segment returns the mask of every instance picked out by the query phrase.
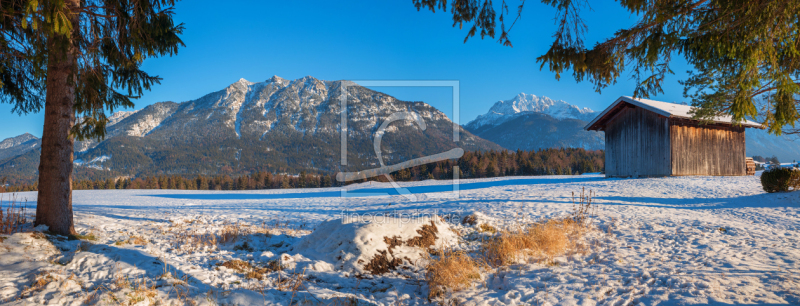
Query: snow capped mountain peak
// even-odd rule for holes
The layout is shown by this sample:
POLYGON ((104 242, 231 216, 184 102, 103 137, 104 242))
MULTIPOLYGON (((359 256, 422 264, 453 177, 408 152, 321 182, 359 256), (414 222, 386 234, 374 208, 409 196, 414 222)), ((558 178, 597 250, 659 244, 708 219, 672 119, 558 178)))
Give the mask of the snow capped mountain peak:
POLYGON ((280 84, 284 84, 288 82, 287 80, 276 75, 273 75, 272 77, 267 80, 266 79, 266 83, 273 83, 280 84))
POLYGON ((523 113, 532 112, 547 114, 557 119, 577 119, 587 121, 591 120, 595 116, 595 112, 588 108, 582 108, 568 103, 562 100, 554 100, 545 96, 540 97, 532 94, 526 94, 523 92, 511 99, 496 102, 486 114, 478 116, 476 119, 467 124, 468 129, 476 129, 488 125, 495 125, 500 124, 514 118, 523 113))
POLYGON ((28 141, 38 139, 38 138, 28 133, 24 133, 24 134, 18 136, 5 139, 1 141, 0 142, 0 149, 7 149, 21 144, 28 141))
POLYGON ((232 91, 236 91, 247 90, 247 86, 248 87, 256 83, 248 81, 244 78, 240 78, 238 81, 228 86, 226 89, 229 93, 232 91))

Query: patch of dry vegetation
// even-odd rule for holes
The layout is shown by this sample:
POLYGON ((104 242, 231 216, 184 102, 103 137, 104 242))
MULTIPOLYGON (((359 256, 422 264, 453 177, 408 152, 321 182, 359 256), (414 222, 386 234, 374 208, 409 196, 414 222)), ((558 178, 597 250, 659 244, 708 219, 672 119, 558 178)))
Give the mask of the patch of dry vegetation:
POLYGON ((52 282, 57 281, 55 277, 51 275, 50 271, 43 271, 36 275, 33 282, 30 286, 26 286, 23 290, 18 299, 23 299, 27 297, 31 296, 35 293, 43 289, 52 282))
POLYGON ((584 232, 582 227, 570 219, 564 219, 556 220, 552 219, 533 224, 516 231, 501 231, 498 236, 488 240, 482 245, 481 250, 483 257, 490 266, 497 267, 512 264, 524 259, 531 259, 535 261, 545 260, 549 263, 555 257, 562 255, 575 248, 578 241, 584 232))
POLYGON ((524 260, 538 262, 544 261, 548 265, 552 264, 555 257, 581 250, 580 244, 583 237, 590 229, 593 210, 591 203, 591 191, 587 194, 583 189, 578 197, 573 192, 573 200, 574 206, 573 211, 569 216, 562 218, 545 220, 523 226, 515 230, 502 230, 497 236, 485 241, 481 247, 482 258, 489 264, 494 267, 506 266, 524 260))
POLYGON ((427 272, 425 276, 430 288, 429 294, 429 298, 434 298, 439 297, 450 291, 459 291, 471 287, 473 282, 481 279, 481 270, 482 264, 477 261, 464 251, 444 251, 437 259, 431 259, 427 267, 427 272))
POLYGON ((478 232, 487 233, 493 233, 491 234, 497 233, 497 229, 489 224, 483 223, 484 224, 480 224, 478 228, 478 232))
POLYGON ((156 281, 150 280, 144 276, 137 277, 131 280, 129 276, 124 276, 119 274, 115 276, 112 288, 100 287, 89 294, 84 302, 89 302, 101 298, 97 291, 102 289, 107 294, 108 302, 119 305, 161 305, 165 302, 159 298, 156 281))
MULTIPOLYGON (((162 235, 172 235, 172 250, 184 253, 192 253, 200 251, 211 252, 220 250, 223 246, 236 244, 234 250, 250 252, 256 251, 247 241, 256 238, 268 238, 273 235, 280 234, 295 235, 311 233, 305 227, 305 223, 298 226, 293 226, 288 222, 284 222, 277 220, 265 221, 258 225, 236 222, 230 222, 226 221, 220 225, 216 225, 212 222, 204 221, 198 216, 196 219, 189 219, 169 220, 170 225, 157 227, 162 235), (240 240, 243 244, 237 244, 240 240)), ((119 241, 120 246, 126 241, 119 241)))
POLYGON ((122 240, 115 242, 115 245, 120 246, 128 244, 139 245, 146 245, 150 242, 147 240, 140 236, 133 235, 128 238, 129 239, 122 240))
POLYGON ((233 260, 227 261, 217 265, 236 271, 236 272, 240 273, 244 273, 250 270, 252 270, 252 265, 249 263, 245 261, 239 259, 235 259, 233 260))
POLYGON ((73 237, 79 240, 93 241, 97 241, 98 239, 98 237, 94 230, 93 231, 87 234, 77 234, 73 237))
MULTIPOLYGON (((481 272, 491 267, 496 268, 522 262, 544 262, 547 266, 557 265, 553 258, 587 250, 582 244, 586 234, 592 230, 592 220, 595 208, 592 204, 592 192, 582 191, 577 195, 573 192, 573 212, 566 217, 543 220, 520 226, 515 229, 498 229, 486 224, 481 224, 475 229, 479 232, 496 234, 494 236, 482 242, 476 258, 463 251, 444 251, 438 258, 430 259, 427 269, 426 279, 430 287, 429 298, 442 298, 446 293, 467 289, 476 281, 481 279, 481 272)), ((477 224, 477 220, 466 220, 462 223, 470 223, 477 224)))
POLYGON ((255 266, 245 261, 238 259, 234 259, 218 264, 218 265, 229 269, 241 274, 244 274, 245 278, 252 279, 263 279, 265 275, 269 273, 283 270, 283 268, 280 264, 278 260, 272 260, 268 262, 266 266, 255 266))
POLYGON ((238 223, 225 223, 221 229, 219 235, 219 243, 224 244, 228 244, 233 243, 239 240, 240 236, 250 233, 238 223))
POLYGON ((15 198, 12 194, 5 203, 0 195, 0 234, 11 234, 20 231, 22 227, 27 221, 25 214, 26 205, 20 205, 15 198), (7 205, 5 211, 1 208, 7 205))

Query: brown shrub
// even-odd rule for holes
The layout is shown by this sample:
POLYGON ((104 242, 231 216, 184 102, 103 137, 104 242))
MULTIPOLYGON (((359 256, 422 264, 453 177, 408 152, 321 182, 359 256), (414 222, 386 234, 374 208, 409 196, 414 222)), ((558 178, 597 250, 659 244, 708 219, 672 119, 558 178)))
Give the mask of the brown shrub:
POLYGON ((495 267, 507 265, 518 261, 523 258, 532 258, 536 260, 544 260, 551 261, 555 257, 562 255, 573 249, 584 232, 580 225, 571 219, 567 218, 558 220, 550 220, 533 224, 528 227, 518 231, 503 231, 498 236, 488 240, 482 246, 481 252, 485 261, 495 267))
POLYGON ((546 220, 531 224, 514 231, 501 231, 499 235, 484 242, 481 248, 482 258, 490 265, 496 267, 503 266, 517 262, 522 259, 532 259, 536 261, 544 260, 549 264, 553 263, 553 258, 577 250, 579 242, 590 227, 592 215, 594 209, 591 203, 591 191, 587 194, 583 189, 580 194, 580 198, 576 201, 573 193, 574 210, 570 215, 564 218, 546 220))
POLYGON ((445 251, 436 259, 431 259, 427 267, 426 279, 429 285, 429 298, 439 297, 448 291, 457 291, 469 288, 475 280, 481 280, 481 265, 466 253, 459 251, 445 251))

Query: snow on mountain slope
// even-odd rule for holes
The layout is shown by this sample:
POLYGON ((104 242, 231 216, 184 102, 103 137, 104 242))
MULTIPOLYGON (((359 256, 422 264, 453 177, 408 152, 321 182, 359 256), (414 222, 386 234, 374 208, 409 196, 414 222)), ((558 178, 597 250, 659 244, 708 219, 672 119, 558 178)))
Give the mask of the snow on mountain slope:
POLYGON ((113 125, 130 116, 133 115, 139 111, 137 110, 133 110, 135 111, 120 111, 114 112, 109 118, 108 116, 109 121, 107 125, 113 125))
POLYGON ((24 153, 39 147, 41 143, 40 139, 28 133, 23 134, 15 137, 8 138, 0 142, 0 161, 4 160, 4 159, 20 155, 24 153))
POLYGON ((9 148, 14 147, 33 139, 38 139, 38 138, 28 133, 24 133, 24 134, 18 136, 5 139, 1 142, 0 143, 0 150, 9 148))
POLYGON ((603 133, 584 131, 582 126, 595 117, 597 113, 588 108, 582 108, 568 103, 562 100, 554 100, 549 98, 522 93, 509 100, 496 102, 487 113, 479 116, 464 127, 468 130, 478 136, 496 143, 510 150, 536 150, 550 148, 573 147, 579 147, 589 150, 604 149, 603 133))
MULTIPOLYGON (((105 139, 75 142, 76 159, 87 161, 107 155, 114 158, 97 163, 119 175, 151 175, 155 173, 186 174, 250 173, 254 169, 298 173, 302 171, 322 173, 373 168, 379 164, 373 148, 373 142, 382 123, 396 112, 411 112, 424 120, 426 130, 421 129, 412 119, 393 122, 384 132, 381 144, 383 163, 392 164, 447 151, 457 147, 467 150, 500 150, 500 146, 475 136, 466 130, 461 130, 459 142, 452 141, 454 124, 443 112, 423 102, 406 102, 348 81, 327 81, 308 76, 293 81, 274 76, 263 82, 251 82, 244 79, 195 99, 179 103, 162 101, 132 112, 117 112, 110 116, 105 139), (341 169, 340 131, 342 127, 340 99, 347 96, 347 169, 341 169)), ((35 175, 35 169, 31 167, 28 172, 35 175)))
POLYGON ((479 116, 464 127, 470 130, 475 130, 488 125, 497 125, 512 119, 524 113, 533 112, 549 115, 557 119, 576 119, 585 121, 589 121, 594 118, 596 112, 588 108, 582 108, 568 103, 562 100, 554 100, 544 96, 540 97, 536 95, 521 93, 509 100, 500 101, 496 102, 486 114, 479 116))
MULTIPOLYGON (((161 124, 165 119, 172 115, 178 104, 171 102, 161 102, 147 106, 141 110, 133 111, 124 111, 116 112, 109 117, 109 121, 106 132, 106 139, 118 136, 131 136, 142 137, 146 135, 161 124)), ((100 142, 91 139, 83 141, 75 141, 75 152, 84 152, 96 147, 100 142)))

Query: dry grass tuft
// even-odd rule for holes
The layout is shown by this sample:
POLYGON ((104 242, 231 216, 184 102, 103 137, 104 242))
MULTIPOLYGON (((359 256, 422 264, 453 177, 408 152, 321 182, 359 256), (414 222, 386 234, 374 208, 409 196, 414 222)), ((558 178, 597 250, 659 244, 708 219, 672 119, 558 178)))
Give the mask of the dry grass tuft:
POLYGON ((244 273, 251 270, 253 268, 251 264, 245 261, 237 259, 236 259, 228 261, 217 265, 222 266, 235 271, 239 273, 244 273))
POLYGON ((285 278, 280 277, 275 283, 279 291, 286 291, 293 292, 293 296, 299 290, 302 285, 303 287, 303 282, 305 279, 305 270, 300 273, 291 273, 285 278))
POLYGON ((258 270, 253 270, 245 274, 245 277, 249 279, 257 279, 259 280, 263 278, 264 277, 264 273, 261 272, 261 269, 256 269, 258 270))
POLYGON ((5 204, 0 194, 0 234, 9 234, 20 231, 22 227, 27 221, 25 214, 26 205, 21 205, 17 201, 14 195, 10 195, 8 200, 5 204), (1 208, 7 205, 5 211, 1 208))
POLYGON ((222 266, 235 271, 235 272, 245 274, 245 277, 249 279, 263 279, 265 274, 269 273, 283 270, 283 266, 281 266, 278 260, 272 260, 267 263, 267 265, 262 267, 254 266, 247 262, 239 259, 234 259, 217 265, 222 266))
POLYGON ((253 269, 253 267, 250 263, 240 259, 234 259, 222 263, 217 265, 222 266, 240 273, 243 273, 252 269, 253 269))
POLYGON ((266 267, 265 268, 267 272, 272 272, 281 271, 285 268, 280 264, 280 261, 276 259, 273 259, 268 262, 266 267))
POLYGON ((74 235, 74 238, 81 240, 95 241, 98 239, 96 235, 94 233, 90 233, 88 234, 78 234, 74 235))
POLYGON ((138 280, 135 280, 131 286, 131 292, 126 293, 127 301, 127 305, 135 305, 142 302, 146 301, 150 301, 149 305, 156 305, 160 304, 156 299, 158 295, 155 282, 150 282, 150 286, 144 277, 138 280))
POLYGON ((494 227, 488 224, 484 223, 482 224, 480 224, 478 228, 478 232, 482 232, 493 233, 491 234, 497 233, 498 230, 494 227))
POLYGON ((574 212, 565 218, 545 220, 525 226, 519 229, 501 231, 499 235, 484 242, 481 248, 482 257, 490 266, 497 267, 512 264, 524 259, 536 261, 543 261, 547 264, 552 266, 554 257, 560 256, 579 249, 579 243, 581 239, 590 228, 593 209, 591 202, 591 191, 588 195, 582 190, 579 200, 575 199, 573 194, 574 212))
POLYGON ((443 296, 448 291, 457 291, 469 288, 474 281, 482 279, 480 273, 482 264, 477 262, 465 252, 457 251, 445 251, 436 259, 431 259, 427 267, 426 279, 430 287, 429 298, 435 298, 443 296))
POLYGON ((26 286, 22 292, 19 298, 22 299, 31 296, 38 291, 44 289, 47 285, 57 280, 50 274, 50 271, 43 271, 35 276, 34 282, 30 286, 26 286))
POLYGON ((128 243, 130 243, 136 245, 147 245, 148 243, 149 242, 145 239, 139 236, 132 236, 128 239, 128 243))
POLYGON ((149 242, 145 239, 139 236, 132 235, 128 239, 124 240, 117 241, 116 240, 115 245, 120 246, 127 245, 125 244, 143 245, 147 245, 149 242))
MULTIPOLYGON (((173 222, 168 228, 172 234, 176 237, 173 247, 176 250, 191 253, 198 251, 209 251, 218 250, 221 246, 231 244, 242 239, 247 236, 259 231, 255 227, 238 223, 224 223, 219 230, 211 230, 201 227, 190 228, 186 226, 189 225, 202 223, 200 220, 195 222, 173 222)), ((248 245, 244 245, 233 247, 237 250, 253 251, 248 245)))
POLYGON ((174 241, 174 249, 190 253, 200 250, 214 249, 217 248, 218 240, 216 235, 209 233, 198 233, 195 231, 182 231, 180 230, 174 233, 176 239, 174 241))
POLYGON ((219 243, 224 244, 229 244, 235 242, 239 240, 240 236, 246 235, 247 233, 240 224, 236 223, 226 223, 220 231, 219 238, 219 243))
POLYGON ((117 274, 113 282, 113 287, 107 287, 101 286, 87 296, 85 303, 101 298, 97 290, 102 290, 108 294, 109 301, 121 305, 162 305, 164 301, 158 299, 158 291, 156 281, 149 280, 144 275, 135 278, 131 281, 130 277, 117 274))

